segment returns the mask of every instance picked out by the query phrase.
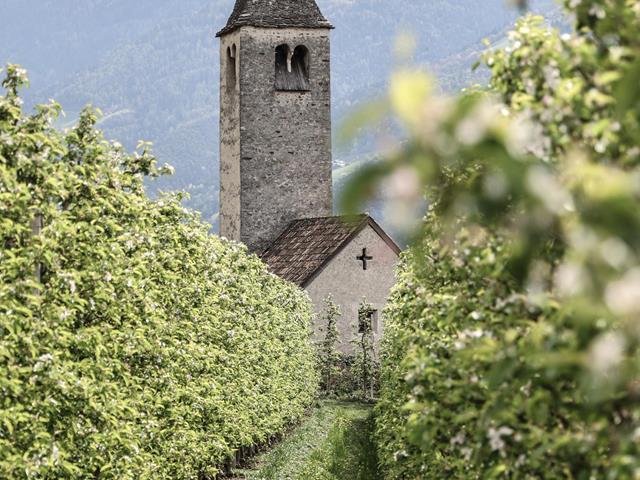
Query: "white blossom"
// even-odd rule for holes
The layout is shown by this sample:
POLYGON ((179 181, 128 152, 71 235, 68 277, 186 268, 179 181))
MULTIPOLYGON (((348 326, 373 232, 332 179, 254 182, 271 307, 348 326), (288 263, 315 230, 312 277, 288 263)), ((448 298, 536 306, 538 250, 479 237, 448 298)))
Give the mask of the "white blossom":
MULTIPOLYGON (((424 104, 421 114, 421 121, 420 125, 421 133, 421 137, 428 140, 433 140, 439 137, 438 132, 442 124, 451 113, 452 105, 452 100, 447 97, 434 97, 424 104)), ((442 143, 451 143, 447 141, 442 143)))
POLYGON ((406 458, 409 456, 406 450, 399 450, 394 453, 394 459, 395 461, 399 461, 402 458, 406 458))
POLYGON ((38 359, 39 362, 47 363, 52 361, 54 357, 53 356, 52 354, 45 354, 41 356, 38 359))
POLYGON ((457 435, 450 439, 450 443, 452 446, 464 444, 466 439, 466 432, 464 431, 460 431, 457 435))
POLYGON ((589 13, 589 15, 594 16, 599 19, 602 19, 606 18, 606 12, 602 6, 597 4, 595 4, 590 8, 589 13))
POLYGON ((616 237, 611 237, 601 243, 600 250, 600 254, 604 261, 614 268, 620 268, 625 266, 631 255, 631 253, 625 242, 616 237))
POLYGON ((456 131, 456 137, 462 144, 467 145, 477 144, 484 137, 491 126, 495 117, 499 112, 500 107, 490 100, 485 100, 478 103, 469 115, 466 116, 458 125, 456 131))
POLYGON ((560 70, 556 66, 550 65, 545 65, 543 69, 543 73, 547 86, 553 90, 559 86, 560 82, 560 70))
POLYGON ((53 360, 53 355, 49 354, 44 354, 38 358, 33 368, 34 373, 35 372, 39 372, 45 369, 47 365, 51 363, 53 360))
POLYGON ((607 305, 611 311, 619 315, 631 315, 640 313, 640 268, 636 267, 628 272, 622 279, 609 283, 606 289, 605 298, 607 305))
POLYGON ((545 206, 550 212, 559 214, 565 211, 573 209, 573 201, 571 197, 568 193, 550 172, 542 167, 537 166, 529 169, 526 181, 529 191, 535 195, 545 206))
POLYGON ((574 263, 563 263, 556 271, 554 281, 556 287, 561 296, 570 297, 581 293, 587 288, 587 273, 583 267, 574 263))
POLYGON ((506 446, 506 444, 502 437, 507 437, 511 436, 514 432, 510 427, 503 426, 497 429, 491 427, 486 435, 490 442, 490 445, 493 451, 498 451, 503 452, 506 446))
POLYGON ((589 354, 589 367, 596 373, 602 375, 606 375, 612 372, 621 362, 623 358, 625 347, 625 339, 619 332, 608 332, 599 336, 592 345, 589 354))
POLYGON ((387 178, 382 188, 385 196, 395 199, 414 201, 422 195, 422 186, 416 170, 410 167, 403 167, 398 169, 391 175, 387 178))
POLYGON ((28 76, 27 74, 27 70, 23 68, 17 68, 16 67, 15 72, 16 77, 24 81, 26 81, 28 76))
POLYGON ((465 461, 469 461, 470 460, 473 453, 473 449, 468 447, 467 447, 459 449, 461 452, 465 461))
POLYGON ((595 143, 594 149, 596 152, 601 154, 605 153, 608 145, 608 143, 603 139, 595 143))

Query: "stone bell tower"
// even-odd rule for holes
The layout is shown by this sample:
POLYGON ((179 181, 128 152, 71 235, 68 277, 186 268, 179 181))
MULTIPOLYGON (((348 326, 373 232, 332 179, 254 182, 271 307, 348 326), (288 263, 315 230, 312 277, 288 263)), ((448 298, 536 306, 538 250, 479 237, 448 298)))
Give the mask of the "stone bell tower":
POLYGON ((330 69, 330 31, 333 27, 324 17, 314 0, 238 0, 226 26, 219 32, 221 53, 220 125, 220 232, 222 236, 245 243, 253 252, 262 253, 294 219, 332 216, 330 69))

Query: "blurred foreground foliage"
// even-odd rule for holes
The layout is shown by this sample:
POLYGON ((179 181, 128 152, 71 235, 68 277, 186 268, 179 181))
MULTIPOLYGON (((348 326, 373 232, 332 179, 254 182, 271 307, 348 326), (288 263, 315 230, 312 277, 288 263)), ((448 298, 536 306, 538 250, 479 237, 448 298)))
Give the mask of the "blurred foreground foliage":
POLYGON ((488 51, 482 60, 493 72, 489 90, 466 92, 457 98, 435 98, 430 78, 422 72, 403 68, 392 78, 389 97, 356 115, 355 131, 362 123, 391 116, 407 135, 388 151, 387 159, 362 169, 343 200, 351 210, 379 190, 392 198, 399 212, 411 211, 426 193, 430 207, 420 233, 405 259, 387 311, 382 360, 381 399, 377 407, 377 431, 381 460, 388 478, 538 478, 613 479, 640 478, 640 142, 640 0, 567 0, 564 5, 575 17, 575 29, 566 35, 547 27, 542 18, 528 16, 518 22, 505 49, 488 51))
POLYGON ((0 106, 0 479, 212 479, 239 448, 264 442, 302 416, 316 393, 315 355, 309 343, 310 303, 305 293, 267 272, 265 265, 243 247, 208 235, 209 226, 180 205, 180 196, 166 196, 153 202, 144 194, 143 178, 161 173, 145 144, 131 156, 117 144, 107 142, 95 128, 96 116, 90 109, 83 112, 77 127, 63 135, 51 127, 61 108, 55 104, 39 106, 34 116, 23 115, 19 90, 26 80, 24 70, 9 65, 0 106))

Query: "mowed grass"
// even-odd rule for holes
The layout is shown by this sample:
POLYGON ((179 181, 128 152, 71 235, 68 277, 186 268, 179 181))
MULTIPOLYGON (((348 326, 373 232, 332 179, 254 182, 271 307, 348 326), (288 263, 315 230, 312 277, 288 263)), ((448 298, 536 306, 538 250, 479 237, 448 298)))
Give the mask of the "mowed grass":
POLYGON ((372 439, 373 425, 371 406, 362 404, 331 401, 323 401, 310 414, 307 420, 284 440, 270 451, 257 457, 252 469, 235 471, 236 477, 248 480, 378 480, 376 449, 372 439))

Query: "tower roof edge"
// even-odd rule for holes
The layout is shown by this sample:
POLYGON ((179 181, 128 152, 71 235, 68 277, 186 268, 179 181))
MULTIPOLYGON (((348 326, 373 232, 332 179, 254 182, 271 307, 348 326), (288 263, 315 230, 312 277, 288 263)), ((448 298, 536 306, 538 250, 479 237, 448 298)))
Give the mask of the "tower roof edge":
POLYGON ((315 0, 237 0, 233 10, 225 27, 216 34, 218 38, 243 26, 250 26, 268 28, 320 28, 333 29, 333 25, 324 17, 315 0))

